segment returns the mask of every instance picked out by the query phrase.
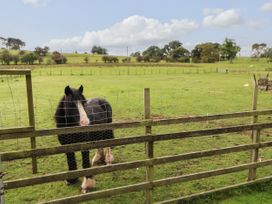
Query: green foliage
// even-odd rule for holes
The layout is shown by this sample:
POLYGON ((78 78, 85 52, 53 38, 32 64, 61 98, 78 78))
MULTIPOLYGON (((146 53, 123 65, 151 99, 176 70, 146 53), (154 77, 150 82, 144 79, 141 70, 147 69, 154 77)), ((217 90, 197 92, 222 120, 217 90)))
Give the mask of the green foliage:
POLYGON ((217 43, 213 43, 209 42, 208 43, 204 43, 196 45, 194 49, 193 49, 191 53, 192 61, 195 63, 200 63, 198 62, 207 63, 213 63, 219 61, 219 46, 221 46, 217 43))
POLYGON ((118 63, 119 61, 118 57, 114 56, 108 56, 106 55, 102 57, 102 61, 105 63, 118 63))
POLYGON ((93 46, 91 52, 92 53, 94 54, 107 55, 107 49, 103 48, 99 46, 93 46))
POLYGON ((235 58, 237 54, 241 49, 238 45, 236 45, 235 41, 232 39, 225 38, 225 40, 223 44, 221 45, 220 49, 220 53, 222 57, 223 58, 227 59, 231 63, 232 63, 234 58, 235 58))
POLYGON ((10 63, 13 59, 13 58, 9 51, 7 50, 3 50, 1 54, 0 55, 0 60, 2 64, 4 64, 9 65, 10 63))
POLYGON ((125 57, 127 58, 123 58, 122 61, 124 63, 130 63, 131 62, 131 58, 129 57, 125 57))
POLYGON ((25 46, 25 42, 20 39, 16 38, 11 38, 13 37, 6 38, 0 37, 1 42, 2 40, 2 45, 3 43, 6 47, 6 48, 10 49, 19 50, 20 48, 25 46))
POLYGON ((87 65, 89 63, 89 59, 88 56, 86 56, 84 57, 84 61, 87 65))
POLYGON ((149 47, 144 51, 142 55, 143 55, 143 58, 144 62, 158 62, 162 59, 163 55, 163 53, 161 49, 157 46, 151 46, 149 47))
POLYGON ((67 58, 63 55, 60 53, 56 51, 55 50, 52 54, 52 60, 57 64, 66 64, 67 62, 67 58))
POLYGON ((47 46, 43 47, 44 48, 40 47, 36 47, 34 52, 39 56, 44 57, 42 56, 46 56, 49 50, 49 47, 47 46))
POLYGON ((38 57, 35 53, 32 52, 24 54, 21 58, 21 62, 26 64, 33 65, 36 60, 38 60, 38 57))

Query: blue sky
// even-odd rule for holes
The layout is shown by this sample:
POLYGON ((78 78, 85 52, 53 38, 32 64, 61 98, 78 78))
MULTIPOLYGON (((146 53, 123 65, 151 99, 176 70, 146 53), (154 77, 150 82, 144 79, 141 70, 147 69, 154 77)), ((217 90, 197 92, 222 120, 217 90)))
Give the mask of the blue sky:
POLYGON ((169 1, 156 0, 84 0, 0 0, 0 37, 14 37, 19 38, 26 42, 26 49, 33 49, 37 46, 49 45, 52 50, 59 50, 71 52, 76 50, 81 52, 90 50, 93 45, 99 45, 107 48, 110 53, 115 54, 126 54, 126 47, 128 46, 130 52, 144 49, 151 45, 155 45, 162 46, 172 40, 180 40, 187 49, 191 50, 197 43, 206 42, 217 42, 222 43, 225 37, 233 38, 242 48, 241 55, 250 55, 250 48, 253 43, 259 43, 263 42, 272 48, 272 29, 270 21, 272 20, 272 0, 223 0, 219 1, 211 0, 167 0, 169 1))

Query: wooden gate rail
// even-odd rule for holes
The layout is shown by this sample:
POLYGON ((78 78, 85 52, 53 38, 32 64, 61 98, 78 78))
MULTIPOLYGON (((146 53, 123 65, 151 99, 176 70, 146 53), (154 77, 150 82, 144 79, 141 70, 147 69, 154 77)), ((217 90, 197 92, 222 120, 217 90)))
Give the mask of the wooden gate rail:
POLYGON ((232 133, 236 132, 252 130, 258 130, 268 128, 272 128, 272 123, 255 123, 257 124, 252 124, 235 126, 220 128, 205 129, 203 130, 186 131, 175 133, 164 134, 154 135, 146 135, 134 137, 130 137, 114 139, 92 142, 71 144, 59 146, 48 148, 44 148, 21 151, 7 152, 0 153, 3 161, 13 160, 26 158, 34 156, 43 156, 64 153, 74 151, 78 151, 86 149, 100 148, 105 147, 112 146, 110 147, 139 143, 147 142, 154 141, 152 142, 158 141, 174 139, 179 139, 195 137, 202 136, 208 136, 218 134, 232 133))
POLYGON ((272 160, 268 160, 260 162, 254 163, 249 163, 235 166, 224 168, 208 171, 201 172, 190 174, 162 179, 156 180, 151 181, 153 182, 146 182, 134 184, 126 186, 99 191, 89 193, 85 194, 68 197, 50 201, 44 203, 57 204, 69 204, 92 200, 120 194, 138 191, 145 190, 150 188, 163 186, 165 185, 169 185, 181 182, 185 182, 195 180, 216 176, 247 170, 250 168, 254 168, 267 166, 272 164, 272 160))
POLYGON ((238 152, 255 149, 256 148, 263 148, 272 146, 272 141, 266 142, 255 144, 248 144, 231 147, 193 152, 181 154, 170 156, 159 157, 151 159, 140 160, 131 162, 127 162, 106 166, 94 167, 90 168, 71 171, 67 171, 63 172, 38 176, 31 178, 26 178, 14 180, 6 181, 5 186, 6 189, 10 189, 46 183, 65 180, 80 177, 87 175, 96 175, 121 170, 126 170, 143 167, 150 165, 159 165, 174 162, 185 160, 200 158, 210 156, 219 155, 238 152))
MULTIPOLYGON (((201 122, 222 119, 229 119, 234 118, 249 117, 259 115, 272 115, 272 110, 261 110, 259 111, 249 111, 233 113, 221 114, 212 115, 204 116, 200 116, 184 117, 165 119, 152 119, 139 121, 125 122, 120 123, 102 124, 98 124, 90 126, 82 127, 79 126, 77 127, 57 128, 41 130, 35 130, 33 134, 35 137, 44 136, 49 136, 57 134, 61 134, 69 132, 70 133, 87 132, 103 130, 123 128, 132 128, 150 126, 155 126, 175 124, 183 123, 196 122, 201 122)), ((15 139, 22 138, 26 138, 30 137, 30 134, 33 130, 29 128, 20 128, 23 132, 18 132, 17 130, 13 131, 13 129, 4 129, 0 130, 0 140, 15 139)))

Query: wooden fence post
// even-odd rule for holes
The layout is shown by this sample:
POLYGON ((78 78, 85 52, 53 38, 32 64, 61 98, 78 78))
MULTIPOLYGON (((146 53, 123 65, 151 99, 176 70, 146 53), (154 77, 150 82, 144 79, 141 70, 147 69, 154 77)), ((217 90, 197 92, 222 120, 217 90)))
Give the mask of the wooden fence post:
MULTIPOLYGON (((35 131, 35 123, 34 108, 33 99, 32 86, 31 71, 30 74, 26 74, 26 80, 27 96, 28 110, 29 122, 29 126, 33 127, 35 131)), ((33 174, 36 174, 38 169, 37 168, 37 159, 34 155, 32 158, 32 170, 33 174)), ((35 134, 32 134, 30 139, 31 145, 31 149, 36 149, 36 139, 34 135, 35 134)))
POLYGON ((3 172, 1 160, 1 155, 0 157, 0 204, 4 204, 4 189, 3 176, 3 172))
MULTIPOLYGON (((252 107, 253 111, 256 110, 257 110, 258 92, 258 82, 257 82, 255 74, 254 75, 254 87, 253 96, 252 107)), ((253 130, 252 133, 251 137, 252 139, 252 143, 259 143, 260 141, 260 129, 256 130, 253 130)), ((251 150, 251 155, 250 162, 257 162, 259 158, 259 148, 258 148, 251 150)), ((255 180, 256 178, 256 172, 257 168, 250 168, 249 171, 248 176, 248 180, 255 180)), ((252 119, 252 124, 257 123, 258 119, 258 115, 254 115, 252 119)))
MULTIPOLYGON (((150 119, 151 114, 150 101, 150 90, 149 88, 145 88, 144 91, 144 115, 145 119, 150 119)), ((154 145, 153 141, 151 141, 146 143, 146 150, 147 158, 153 158, 154 156, 154 145)), ((151 165, 146 166, 146 181, 150 182, 151 181, 153 180, 154 168, 153 164, 149 164, 151 165)), ((153 202, 152 194, 153 190, 153 188, 146 190, 146 203, 148 204, 152 204, 153 202)), ((152 130, 152 127, 150 126, 145 126, 145 134, 151 134, 152 130)))

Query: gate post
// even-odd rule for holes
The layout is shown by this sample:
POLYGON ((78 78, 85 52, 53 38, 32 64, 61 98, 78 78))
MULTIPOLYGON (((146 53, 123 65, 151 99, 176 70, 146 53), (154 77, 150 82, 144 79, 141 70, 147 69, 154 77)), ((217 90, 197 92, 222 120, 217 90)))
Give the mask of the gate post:
POLYGON ((3 175, 4 175, 3 172, 1 159, 1 155, 0 158, 0 204, 4 204, 4 190, 3 175))
MULTIPOLYGON (((149 88, 145 88, 144 91, 144 118, 146 119, 150 119, 151 114, 150 103, 150 90, 149 88)), ((152 182, 154 175, 153 177, 154 171, 154 167, 152 162, 147 166, 146 167, 146 181, 148 182, 152 182)), ((147 157, 148 159, 152 159, 154 156, 154 142, 152 141, 150 141, 146 143, 146 151, 147 157)), ((152 194, 153 192, 153 188, 146 190, 146 203, 148 204, 152 204, 153 202, 152 194)), ((152 126, 148 125, 146 126, 145 127, 145 134, 147 135, 152 133, 152 126)))
MULTIPOLYGON (((27 96, 28 110, 29 122, 29 126, 32 126, 35 131, 35 121, 34 108, 33 99, 32 86, 31 71, 29 71, 29 73, 25 75, 26 77, 26 82, 27 96)), ((38 170, 37 167, 37 158, 34 156, 32 156, 32 170, 33 174, 36 174, 38 170)), ((36 149, 36 139, 34 134, 31 134, 30 140, 31 144, 31 149, 36 149)))
MULTIPOLYGON (((253 94, 252 109, 253 111, 257 110, 258 92, 258 82, 257 82, 255 74, 254 75, 254 89, 253 94)), ((252 142, 253 144, 261 142, 260 141, 260 129, 256 130, 252 130, 252 136, 251 134, 252 142)), ((258 162, 259 156, 259 148, 258 148, 251 150, 251 155, 250 162, 258 162)), ((256 168, 251 168, 249 169, 248 178, 249 181, 257 179, 256 178, 256 172, 257 168, 255 167, 256 168)), ((258 115, 254 115, 252 119, 252 124, 257 123, 258 119, 258 115)))

